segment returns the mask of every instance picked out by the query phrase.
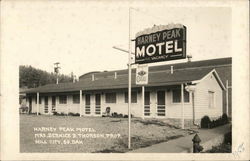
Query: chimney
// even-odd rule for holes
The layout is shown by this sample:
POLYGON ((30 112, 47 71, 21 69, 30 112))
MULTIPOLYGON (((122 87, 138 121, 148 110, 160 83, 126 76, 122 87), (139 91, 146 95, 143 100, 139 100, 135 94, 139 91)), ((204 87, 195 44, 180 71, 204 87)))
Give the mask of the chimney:
POLYGON ((115 72, 114 75, 114 79, 117 79, 117 72, 115 72))
POLYGON ((171 74, 173 74, 173 66, 171 66, 171 74))
POLYGON ((95 79, 94 74, 92 74, 92 81, 96 80, 95 79))
POLYGON ((188 61, 189 62, 191 62, 192 56, 193 55, 187 55, 188 61))

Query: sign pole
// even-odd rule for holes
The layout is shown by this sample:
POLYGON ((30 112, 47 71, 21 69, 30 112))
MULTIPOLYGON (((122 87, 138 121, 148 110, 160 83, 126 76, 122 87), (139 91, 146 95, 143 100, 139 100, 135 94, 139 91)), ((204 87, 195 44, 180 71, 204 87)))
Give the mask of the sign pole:
POLYGON ((79 98, 80 96, 80 106, 79 104, 80 108, 79 106, 80 110, 79 108, 80 113, 80 117, 82 117, 82 90, 80 90, 79 96, 80 94, 79 98))
POLYGON ((131 129, 130 131, 131 127, 131 21, 130 23, 131 19, 131 9, 129 6, 129 46, 128 63, 128 149, 132 148, 131 147, 131 129))
POLYGON ((145 99, 144 101, 145 88, 146 87, 142 86, 142 117, 144 120, 144 111, 145 99))
POLYGON ((37 111, 37 115, 39 115, 39 92, 37 92, 37 106, 36 104, 37 111))
POLYGON ((228 117, 229 112, 228 107, 228 88, 229 90, 228 85, 228 80, 226 80, 226 113, 228 117))
POLYGON ((181 84, 181 94, 182 108, 182 118, 181 123, 182 121, 181 126, 182 124, 182 129, 184 129, 184 86, 185 85, 181 84))

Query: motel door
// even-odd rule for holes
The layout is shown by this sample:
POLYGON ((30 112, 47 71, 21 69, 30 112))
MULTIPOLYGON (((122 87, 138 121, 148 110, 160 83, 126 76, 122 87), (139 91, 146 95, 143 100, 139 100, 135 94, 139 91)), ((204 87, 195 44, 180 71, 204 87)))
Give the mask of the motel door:
POLYGON ((148 91, 146 91, 144 95, 144 116, 150 116, 150 112, 151 114, 150 109, 150 92, 148 91))
POLYGON ((95 115, 100 115, 101 113, 101 94, 95 94, 95 115))
POLYGON ((85 113, 86 115, 90 115, 91 114, 90 107, 90 94, 86 94, 85 97, 85 113))
POLYGON ((165 91, 157 91, 157 116, 165 116, 166 114, 166 110, 165 107, 166 109, 165 104, 165 91))
POLYGON ((45 96, 45 100, 44 109, 44 113, 48 113, 48 96, 45 96))
POLYGON ((52 96, 52 112, 55 112, 56 110, 56 96, 52 96))
POLYGON ((29 112, 31 112, 32 108, 32 97, 29 97, 29 112))

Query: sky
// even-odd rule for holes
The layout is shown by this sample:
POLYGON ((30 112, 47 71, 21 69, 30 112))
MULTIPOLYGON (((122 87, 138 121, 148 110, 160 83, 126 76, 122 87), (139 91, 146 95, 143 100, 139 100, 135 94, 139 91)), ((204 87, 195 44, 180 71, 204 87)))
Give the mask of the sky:
MULTIPOLYGON (((54 62, 60 62, 61 74, 69 74, 72 72, 78 76, 88 72, 95 71, 126 69, 128 61, 128 54, 124 52, 114 49, 113 46, 128 50, 128 44, 129 22, 128 10, 129 4, 114 3, 101 3, 86 1, 56 1, 52 2, 46 1, 37 1, 33 2, 27 1, 12 1, 11 4, 4 8, 3 30, 4 35, 14 46, 10 51, 18 61, 18 65, 29 65, 49 72, 53 72, 54 62)), ((199 60, 228 57, 231 57, 231 9, 226 7, 169 7, 165 5, 148 5, 142 6, 134 5, 131 11, 131 38, 133 39, 136 33, 154 25, 165 25, 171 23, 181 23, 187 27, 187 55, 193 55, 193 61, 199 60)), ((178 60, 169 62, 153 63, 149 65, 155 65, 182 62, 188 60, 178 60)), ((134 51, 134 46, 132 43, 132 51, 134 51)))

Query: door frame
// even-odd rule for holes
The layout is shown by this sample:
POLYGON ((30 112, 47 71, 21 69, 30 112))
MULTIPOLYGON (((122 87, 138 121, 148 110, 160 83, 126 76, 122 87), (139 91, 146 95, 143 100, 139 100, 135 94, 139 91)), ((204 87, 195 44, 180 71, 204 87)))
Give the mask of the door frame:
POLYGON ((151 95, 151 91, 145 91, 144 94, 144 102, 143 111, 143 115, 145 118, 149 118, 152 117, 152 109, 151 102, 151 98, 150 94, 151 95), (148 93, 149 94, 149 102, 146 106, 146 101, 145 96, 146 98, 146 93, 148 93), (149 107, 149 115, 145 115, 145 106, 149 107))
POLYGON ((100 97, 102 97, 101 93, 95 93, 94 96, 95 103, 94 104, 94 116, 101 116, 101 106, 102 98, 100 97), (97 103, 96 99, 97 99, 96 95, 99 95, 99 104, 95 104, 97 103), (98 112, 96 110, 98 105, 99 109, 100 114, 99 112, 99 114, 95 113, 98 112))
POLYGON ((51 111, 53 115, 53 112, 56 112, 56 99, 58 97, 55 96, 51 96, 51 111), (56 98, 54 99, 55 101, 54 102, 55 104, 53 104, 53 98, 56 98), (54 105, 54 107, 52 106, 54 105))
POLYGON ((86 93, 85 95, 84 93, 84 101, 85 99, 84 104, 84 115, 87 116, 91 116, 91 94, 90 93, 86 93), (87 98, 86 100, 87 96, 88 94, 89 96, 89 104, 87 104, 87 98), (86 110, 88 106, 89 112, 90 113, 86 113, 87 111, 86 110))
POLYGON ((44 96, 44 114, 49 114, 49 96, 44 96), (47 111, 46 113, 46 109, 47 107, 47 111), (47 97, 47 102, 46 100, 47 97), (47 104, 46 105, 46 103, 47 103, 47 104))
POLYGON ((166 103, 167 99, 167 95, 166 90, 156 90, 155 95, 156 93, 156 98, 155 96, 156 101, 156 105, 155 109, 156 107, 156 113, 157 111, 156 116, 158 118, 166 118, 167 116, 167 101, 166 103), (159 91, 163 91, 164 93, 164 98, 165 100, 164 105, 159 105, 160 106, 164 106, 165 108, 164 107, 165 113, 165 115, 163 116, 159 116, 158 114, 158 93, 159 91))

